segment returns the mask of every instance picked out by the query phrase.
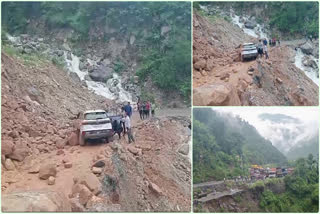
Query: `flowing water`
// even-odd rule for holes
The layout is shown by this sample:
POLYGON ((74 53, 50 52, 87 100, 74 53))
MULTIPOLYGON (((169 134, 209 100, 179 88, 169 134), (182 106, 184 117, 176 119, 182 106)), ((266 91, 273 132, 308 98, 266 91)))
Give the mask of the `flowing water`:
MULTIPOLYGON (((75 56, 76 55, 71 54, 71 59, 70 61, 67 57, 66 51, 64 55, 68 70, 77 74, 81 80, 85 81, 89 89, 93 91, 95 93, 102 96, 106 97, 107 99, 114 100, 119 103, 124 102, 128 102, 126 101, 132 102, 132 98, 131 94, 123 89, 121 82, 121 78, 115 73, 113 73, 113 77, 110 79, 105 83, 88 80, 85 80, 85 76, 89 73, 86 71, 81 71, 79 68, 80 61, 79 57, 75 56)), ((91 65, 96 63, 95 62, 91 60, 87 60, 91 65)))
MULTIPOLYGON (((295 61, 295 63, 296 67, 297 67, 305 72, 306 75, 315 83, 319 86, 319 77, 317 75, 316 69, 309 67, 304 66, 302 62, 303 62, 303 59, 306 55, 302 52, 300 48, 298 48, 296 52, 295 61)), ((319 60, 312 56, 309 56, 310 58, 316 62, 317 66, 319 66, 319 60)))

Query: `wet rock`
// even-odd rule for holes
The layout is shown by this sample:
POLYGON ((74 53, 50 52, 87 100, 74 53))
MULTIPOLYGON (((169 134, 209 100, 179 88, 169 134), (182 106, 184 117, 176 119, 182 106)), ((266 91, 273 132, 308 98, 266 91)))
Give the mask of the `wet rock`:
POLYGON ((57 173, 56 166, 56 164, 46 164, 48 165, 44 165, 40 167, 39 174, 39 178, 41 179, 45 179, 45 180, 49 178, 50 176, 54 176, 55 177, 57 173))
POLYGON ((55 183, 55 178, 56 177, 50 176, 48 180, 48 185, 54 185, 55 183))
POLYGON ((71 207, 69 203, 67 198, 61 193, 56 192, 48 190, 43 190, 41 191, 30 191, 16 192, 8 194, 3 194, 1 199, 2 203, 1 204, 3 212, 71 212, 71 207))
POLYGON ((312 43, 308 42, 307 42, 301 46, 300 47, 301 51, 306 54, 312 54, 313 50, 313 46, 312 43))
POLYGON ((7 159, 6 158, 5 163, 4 165, 7 170, 11 171, 15 170, 15 166, 12 161, 11 159, 7 159))
POLYGON ((251 20, 247 20, 244 24, 246 28, 253 29, 255 28, 256 24, 256 22, 251 20))
POLYGON ((102 65, 92 70, 91 71, 89 74, 90 78, 95 81, 104 82, 105 82, 109 79, 112 78, 113 69, 102 65))

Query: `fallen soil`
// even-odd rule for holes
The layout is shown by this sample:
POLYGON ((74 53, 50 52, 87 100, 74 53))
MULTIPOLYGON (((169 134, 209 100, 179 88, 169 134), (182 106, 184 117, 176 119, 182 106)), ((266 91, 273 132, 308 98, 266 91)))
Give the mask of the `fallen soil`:
POLYGON ((263 106, 286 105, 318 105, 318 86, 310 79, 305 74, 305 73, 294 65, 294 59, 295 53, 290 44, 279 46, 269 48, 269 59, 261 58, 256 60, 241 62, 239 55, 240 51, 240 44, 248 42, 258 43, 257 39, 246 35, 240 28, 225 20, 220 18, 213 20, 199 15, 195 12, 193 20, 194 29, 193 34, 193 104, 207 106, 231 105, 235 106, 246 105, 263 106))
POLYGON ((78 145, 77 137, 73 123, 75 115, 80 111, 99 108, 114 107, 114 103, 90 92, 84 87, 76 83, 63 71, 50 64, 27 66, 20 60, 2 53, 2 109, 1 169, 2 211, 66 211, 160 211, 164 212, 175 211, 187 212, 191 210, 191 166, 189 156, 190 131, 188 127, 190 123, 190 109, 164 109, 157 112, 155 117, 144 120, 140 120, 136 112, 133 116, 133 131, 135 142, 129 145, 127 138, 115 136, 113 140, 109 143, 101 141, 91 142, 83 148, 78 145))

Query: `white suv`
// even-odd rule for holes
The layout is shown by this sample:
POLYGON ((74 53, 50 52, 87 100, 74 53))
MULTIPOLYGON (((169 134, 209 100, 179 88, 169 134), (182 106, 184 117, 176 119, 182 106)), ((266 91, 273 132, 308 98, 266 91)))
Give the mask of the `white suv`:
POLYGON ((81 146, 85 145, 86 140, 91 139, 106 139, 108 143, 109 142, 109 138, 113 136, 114 132, 112 128, 112 124, 110 119, 107 114, 106 111, 102 110, 89 110, 91 111, 86 111, 78 116, 81 121, 80 125, 79 142, 81 146))

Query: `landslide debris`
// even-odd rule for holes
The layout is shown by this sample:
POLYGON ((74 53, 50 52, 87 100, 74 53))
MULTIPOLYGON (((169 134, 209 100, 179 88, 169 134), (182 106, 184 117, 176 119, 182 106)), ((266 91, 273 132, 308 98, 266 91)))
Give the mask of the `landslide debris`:
POLYGON ((2 137, 1 141, 2 153, 2 176, 1 183, 3 211, 72 211, 76 212, 85 211, 190 211, 191 207, 191 166, 189 156, 190 131, 188 127, 190 123, 190 116, 169 116, 163 115, 139 122, 137 112, 133 116, 133 128, 135 143, 128 145, 126 137, 119 140, 117 135, 109 145, 103 142, 92 142, 83 148, 78 145, 77 137, 73 124, 75 114, 86 109, 103 108, 107 105, 114 107, 113 103, 90 92, 85 88, 75 82, 63 71, 50 64, 39 66, 28 66, 16 58, 2 53, 2 137), (31 87, 35 88, 33 94, 27 90, 31 87))
POLYGON ((310 79, 306 76, 304 72, 295 66, 294 62, 295 52, 289 44, 284 43, 283 45, 269 48, 269 59, 262 58, 257 60, 241 62, 239 56, 241 43, 252 42, 257 44, 258 40, 245 34, 239 27, 219 17, 211 18, 202 16, 195 12, 193 18, 193 105, 207 105, 211 106, 228 105, 238 106, 239 105, 267 106, 280 105, 318 105, 318 86, 310 79))

